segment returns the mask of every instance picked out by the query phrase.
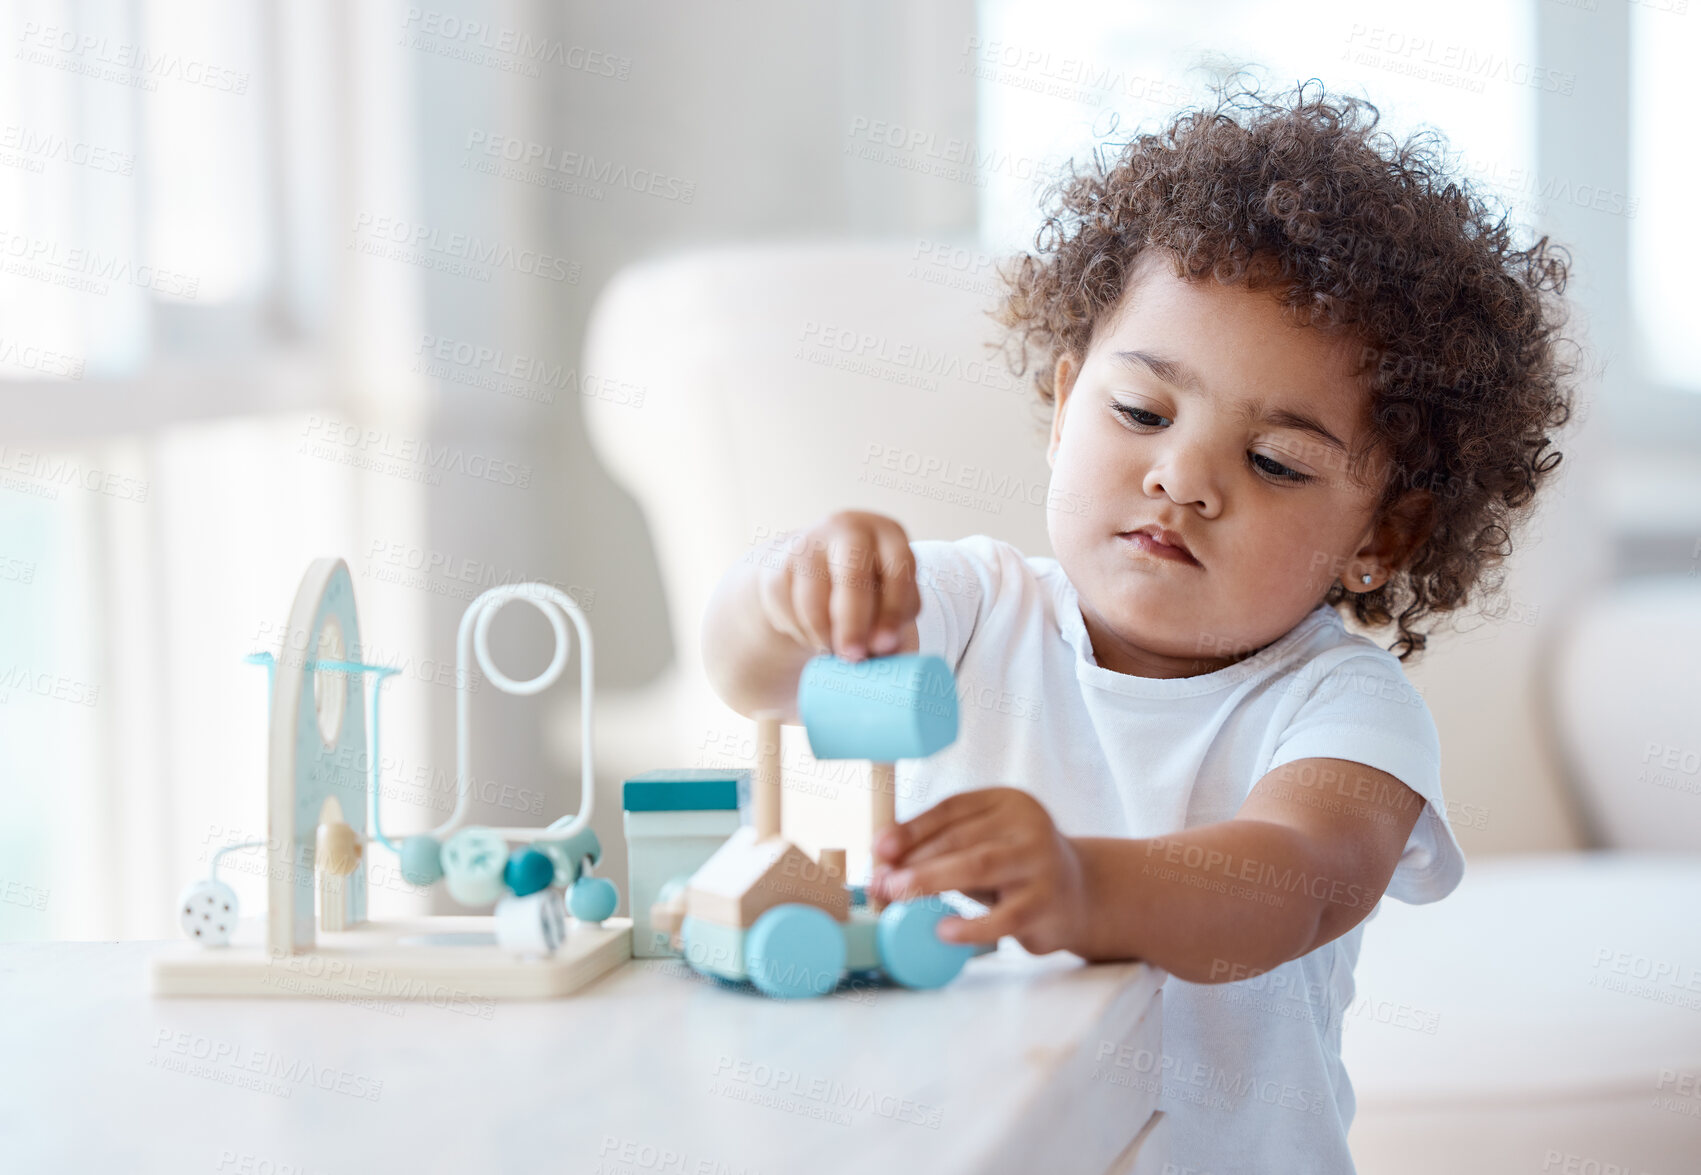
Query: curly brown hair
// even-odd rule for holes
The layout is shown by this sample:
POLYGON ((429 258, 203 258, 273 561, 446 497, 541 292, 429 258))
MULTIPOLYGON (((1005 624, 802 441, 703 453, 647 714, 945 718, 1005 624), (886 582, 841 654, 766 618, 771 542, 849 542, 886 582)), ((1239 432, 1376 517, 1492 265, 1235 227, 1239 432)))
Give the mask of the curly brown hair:
POLYGON ((1314 77, 1279 101, 1267 101, 1238 73, 1217 86, 1214 107, 1180 112, 1161 132, 1136 135, 1108 165, 1102 142, 1085 168, 1073 163, 1041 198, 1047 214, 1029 252, 999 264, 1004 289, 992 315, 1007 331, 1002 344, 1018 377, 1038 355, 1033 381, 1045 406, 1053 405, 1055 362, 1065 354, 1084 360, 1096 325, 1118 306, 1137 259, 1149 248, 1172 252, 1177 277, 1268 289, 1305 325, 1353 332, 1364 346, 1359 371, 1371 395, 1374 448, 1389 455, 1389 475, 1375 509, 1380 520, 1414 489, 1428 534, 1385 585, 1361 594, 1332 583, 1323 602, 1350 612, 1365 627, 1398 626, 1394 650, 1402 661, 1427 645, 1419 623, 1499 588, 1513 533, 1532 511, 1536 492, 1562 460, 1549 435, 1571 419, 1577 361, 1568 361, 1563 294, 1571 258, 1545 236, 1527 249, 1514 249, 1506 217, 1445 167, 1446 144, 1432 129, 1415 132, 1403 142, 1375 129, 1381 116, 1374 104, 1348 95, 1330 102, 1314 77))

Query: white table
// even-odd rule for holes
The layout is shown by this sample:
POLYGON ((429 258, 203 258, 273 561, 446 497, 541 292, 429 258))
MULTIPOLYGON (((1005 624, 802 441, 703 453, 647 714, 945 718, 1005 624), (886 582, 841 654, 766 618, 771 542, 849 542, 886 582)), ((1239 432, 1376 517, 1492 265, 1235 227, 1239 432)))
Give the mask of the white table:
POLYGON ((1156 1090, 1126 1080, 1139 1049, 1161 1056, 1160 972, 1139 964, 1085 964, 1071 955, 1029 956, 1009 939, 998 952, 974 959, 951 985, 932 993, 873 987, 809 1001, 774 1001, 720 986, 669 960, 632 961, 569 998, 536 1002, 346 1003, 317 999, 156 998, 149 993, 148 960, 164 943, 46 943, 0 945, 0 1167, 17 1172, 100 1171, 290 1175, 536 1171, 543 1175, 798 1175, 805 1172, 929 1172, 1158 1173, 1166 1159, 1156 1090))

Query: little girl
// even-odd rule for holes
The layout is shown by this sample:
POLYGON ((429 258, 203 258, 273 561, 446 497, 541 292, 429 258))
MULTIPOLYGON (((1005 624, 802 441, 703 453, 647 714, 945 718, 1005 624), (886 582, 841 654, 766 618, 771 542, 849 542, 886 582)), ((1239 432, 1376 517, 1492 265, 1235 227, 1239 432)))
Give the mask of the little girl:
POLYGON ((1548 435, 1569 419, 1576 365, 1560 361, 1565 266, 1545 240, 1514 251, 1505 226, 1421 148, 1377 133, 1374 106, 1307 96, 1305 84, 1284 104, 1233 93, 1055 184, 1034 251, 1008 265, 998 317, 1050 413, 1048 526, 1055 558, 1028 556, 992 537, 912 542, 893 518, 842 511, 723 577, 705 617, 705 662, 722 697, 742 714, 778 707, 796 721, 796 683, 805 660, 828 650, 849 659, 913 650, 941 655, 958 675, 961 734, 948 751, 899 766, 898 819, 876 839, 872 890, 887 900, 955 889, 990 906, 985 916, 942 921, 941 936, 977 944, 1010 934, 1030 951, 1068 950, 1090 960, 1144 959, 1167 971, 1160 1080, 1176 1172, 1352 1172, 1346 1138, 1355 1102, 1339 1053, 1362 927, 1384 893, 1414 904, 1442 899, 1460 882, 1464 859, 1445 817, 1437 728, 1401 664, 1426 645, 1421 623, 1478 595, 1559 459, 1548 435), (1390 650, 1345 626, 1397 630, 1390 650))

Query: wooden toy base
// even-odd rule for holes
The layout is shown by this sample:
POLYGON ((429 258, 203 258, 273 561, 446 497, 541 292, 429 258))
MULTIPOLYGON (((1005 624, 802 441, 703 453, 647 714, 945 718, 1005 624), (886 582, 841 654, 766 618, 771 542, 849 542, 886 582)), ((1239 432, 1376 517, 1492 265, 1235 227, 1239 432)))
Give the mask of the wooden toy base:
POLYGON ((182 952, 155 956, 152 968, 153 994, 164 996, 255 996, 431 1000, 437 1002, 476 999, 540 999, 567 995, 631 958, 631 919, 611 917, 599 926, 570 921, 567 941, 549 958, 520 958, 496 945, 492 916, 434 916, 359 924, 346 932, 319 932, 312 952, 272 956, 262 942, 210 948, 184 942, 182 952))

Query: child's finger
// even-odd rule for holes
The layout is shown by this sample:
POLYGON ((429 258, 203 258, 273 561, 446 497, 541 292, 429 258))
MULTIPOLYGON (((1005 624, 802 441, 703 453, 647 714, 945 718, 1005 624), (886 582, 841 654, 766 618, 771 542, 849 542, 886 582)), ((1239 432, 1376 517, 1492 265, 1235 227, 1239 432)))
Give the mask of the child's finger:
POLYGON ((877 542, 879 587, 878 594, 879 607, 872 625, 873 652, 882 655, 894 653, 902 642, 903 629, 920 611, 921 603, 916 578, 914 555, 906 536, 896 528, 880 531, 877 542))
POLYGON ((791 603, 799 624, 808 637, 810 645, 819 652, 830 652, 831 623, 828 601, 831 586, 819 562, 813 559, 800 566, 794 566, 791 575, 791 603))
POLYGON ((996 797, 982 790, 972 790, 952 795, 908 821, 892 825, 875 838, 874 849, 877 858, 895 862, 901 859, 917 845, 926 841, 951 824, 980 814, 996 804, 996 797))
POLYGON ((1017 855, 1004 850, 1001 846, 981 844, 975 847, 947 854, 914 866, 906 865, 885 875, 882 882, 883 895, 888 901, 905 900, 949 890, 999 889, 1028 876, 1029 865, 1017 855))
POLYGON ((941 829, 931 837, 910 845, 900 860, 892 862, 896 866, 912 866, 956 852, 968 850, 980 845, 1012 843, 1011 829, 993 813, 982 813, 956 822, 941 829))
POLYGON ((834 652, 848 660, 859 660, 868 654, 871 628, 878 605, 879 581, 871 569, 872 554, 841 534, 832 540, 828 553, 831 594, 829 607, 834 652))
POLYGON ((791 568, 789 562, 783 562, 780 567, 771 573, 760 576, 758 580, 758 598, 769 624, 777 631, 795 640, 802 646, 808 646, 810 642, 807 635, 798 624, 792 602, 791 568))
POLYGON ((1030 923, 1039 911, 1034 902, 1018 899, 999 901, 987 914, 975 918, 951 917, 941 919, 936 928, 939 937, 946 942, 972 944, 995 943, 1003 936, 1017 934, 1030 923))

